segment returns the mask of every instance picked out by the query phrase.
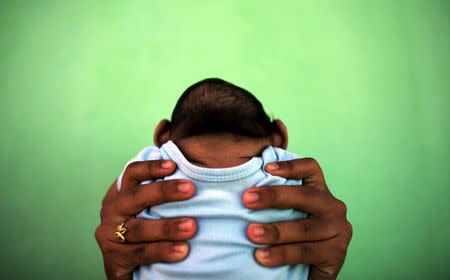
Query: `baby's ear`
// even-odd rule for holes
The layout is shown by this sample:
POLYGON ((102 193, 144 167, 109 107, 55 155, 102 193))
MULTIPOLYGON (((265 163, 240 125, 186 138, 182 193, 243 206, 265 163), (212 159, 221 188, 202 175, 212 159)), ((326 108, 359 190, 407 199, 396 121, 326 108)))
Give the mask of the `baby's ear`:
POLYGON ((272 132, 272 145, 273 147, 277 147, 282 149, 286 149, 288 144, 288 137, 287 128, 281 120, 278 119, 274 120, 274 121, 277 127, 277 131, 272 132))
POLYGON ((155 129, 154 134, 154 142, 157 147, 160 147, 165 143, 170 140, 170 124, 169 120, 165 119, 161 120, 155 129))

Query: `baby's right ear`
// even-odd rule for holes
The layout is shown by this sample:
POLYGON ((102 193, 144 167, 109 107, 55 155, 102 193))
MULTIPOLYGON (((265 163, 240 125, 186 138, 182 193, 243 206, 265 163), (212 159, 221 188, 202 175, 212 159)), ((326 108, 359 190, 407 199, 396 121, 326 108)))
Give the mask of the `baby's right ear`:
POLYGON ((288 142, 288 136, 287 129, 283 122, 278 119, 274 120, 274 121, 278 131, 274 131, 272 134, 272 146, 281 148, 282 149, 286 150, 288 142))
POLYGON ((160 147, 165 143, 170 140, 170 121, 166 119, 162 119, 159 123, 155 129, 154 134, 154 142, 157 147, 160 147))

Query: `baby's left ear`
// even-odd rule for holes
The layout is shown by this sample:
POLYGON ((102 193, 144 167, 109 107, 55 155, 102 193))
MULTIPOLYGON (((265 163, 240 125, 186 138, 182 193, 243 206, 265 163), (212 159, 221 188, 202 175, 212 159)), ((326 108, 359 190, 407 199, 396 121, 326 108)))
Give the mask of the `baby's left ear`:
POLYGON ((159 123, 155 129, 153 139, 156 146, 160 148, 163 144, 170 140, 170 121, 166 119, 162 119, 159 123))
POLYGON ((272 146, 277 147, 282 149, 286 149, 288 144, 288 137, 287 128, 281 120, 277 119, 273 121, 276 125, 278 129, 278 131, 276 131, 272 132, 272 146))

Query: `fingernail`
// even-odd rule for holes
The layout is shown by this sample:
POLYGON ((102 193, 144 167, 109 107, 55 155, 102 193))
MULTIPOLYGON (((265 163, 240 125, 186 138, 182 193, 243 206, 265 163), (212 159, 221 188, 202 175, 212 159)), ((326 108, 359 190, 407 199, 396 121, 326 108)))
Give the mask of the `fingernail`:
POLYGON ((187 245, 185 244, 178 244, 180 245, 175 245, 174 248, 175 251, 179 253, 185 253, 187 250, 187 245))
POLYGON ((264 227, 260 226, 255 226, 253 227, 252 228, 253 232, 255 236, 260 237, 264 235, 265 231, 264 227))
POLYGON ((180 223, 179 222, 178 228, 179 230, 184 231, 190 231, 192 229, 193 225, 193 224, 192 220, 186 220, 184 221, 180 223))
POLYGON ((191 185, 188 183, 182 183, 177 186, 178 191, 184 193, 188 193, 190 190, 191 189, 191 185))
POLYGON ((267 258, 271 255, 270 254, 269 250, 265 249, 257 249, 256 253, 256 257, 259 258, 267 258))
POLYGON ((276 163, 271 163, 267 165, 267 166, 268 171, 274 171, 279 169, 280 168, 278 164, 276 163))
POLYGON ((247 202, 251 203, 255 202, 260 199, 260 195, 259 194, 254 192, 249 192, 251 193, 246 193, 244 198, 247 202))
POLYGON ((174 164, 170 161, 163 161, 160 166, 162 167, 160 168, 166 169, 171 168, 173 165, 174 164))

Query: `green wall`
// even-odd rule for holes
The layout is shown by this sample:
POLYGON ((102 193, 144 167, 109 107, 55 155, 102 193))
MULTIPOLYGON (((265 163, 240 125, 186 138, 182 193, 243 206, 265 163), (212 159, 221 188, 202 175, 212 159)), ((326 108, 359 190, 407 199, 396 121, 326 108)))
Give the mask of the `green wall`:
POLYGON ((449 93, 450 1, 345 0, 338 1, 0 1, 0 147, 1 277, 7 279, 104 279, 101 255, 94 238, 94 231, 99 222, 100 202, 106 190, 122 169, 123 164, 143 147, 152 144, 153 129, 161 118, 167 118, 181 92, 191 84, 207 77, 220 77, 250 90, 261 100, 268 112, 285 121, 290 133, 289 150, 305 156, 316 157, 321 164, 331 191, 347 203, 349 219, 354 227, 354 235, 340 279, 449 279, 450 242, 449 209, 450 157, 449 93))

